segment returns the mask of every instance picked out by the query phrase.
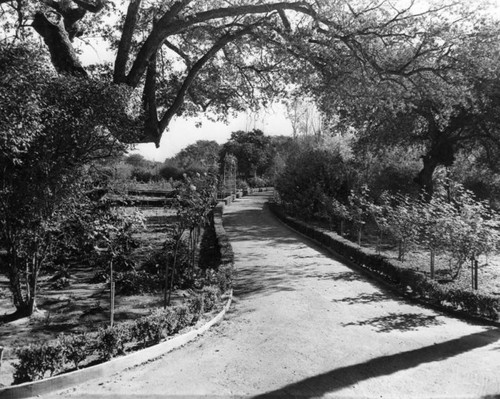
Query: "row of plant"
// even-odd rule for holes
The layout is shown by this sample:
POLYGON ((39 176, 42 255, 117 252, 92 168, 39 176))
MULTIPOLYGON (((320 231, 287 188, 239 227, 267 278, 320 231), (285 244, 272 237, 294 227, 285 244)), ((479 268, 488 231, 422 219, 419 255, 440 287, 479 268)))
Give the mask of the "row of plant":
MULTIPOLYGON (((150 315, 131 321, 100 329, 93 333, 62 335, 53 341, 21 347, 14 350, 19 360, 15 365, 14 384, 31 381, 77 369, 83 366, 90 366, 137 349, 158 343, 162 340, 197 322, 203 313, 212 311, 220 302, 222 294, 227 292, 231 289, 234 258, 232 249, 222 224, 222 205, 217 206, 213 211, 207 213, 208 203, 205 199, 211 196, 199 187, 194 186, 194 181, 189 181, 188 193, 179 196, 178 201, 185 205, 179 207, 182 216, 179 220, 185 226, 184 233, 201 221, 208 222, 215 234, 215 243, 218 263, 211 268, 197 269, 199 288, 189 284, 195 294, 184 304, 154 310, 150 315)), ((178 274, 177 283, 187 274, 192 265, 190 251, 179 251, 179 245, 176 252, 168 252, 166 257, 162 256, 154 261, 156 267, 162 270, 169 270, 169 264, 182 254, 187 259, 177 259, 178 264, 173 263, 170 268, 170 281, 160 274, 145 270, 130 270, 116 273, 116 280, 121 284, 121 290, 134 290, 134 286, 139 283, 143 284, 143 289, 156 289, 161 281, 169 282, 163 289, 173 289, 174 272, 178 274), (160 267, 164 261, 166 267, 160 267)), ((186 246, 185 240, 181 241, 186 246)))
POLYGON ((357 165, 338 149, 322 147, 306 147, 289 156, 285 167, 278 178, 276 186, 280 202, 289 214, 308 220, 319 219, 327 223, 330 228, 362 245, 363 236, 377 240, 377 251, 384 245, 398 247, 398 259, 403 262, 411 251, 426 251, 429 255, 430 270, 433 278, 436 259, 448 261, 442 271, 447 273, 450 280, 455 280, 467 263, 477 260, 479 256, 498 252, 500 217, 485 201, 481 201, 470 191, 466 190, 462 184, 443 175, 436 175, 432 192, 411 190, 410 184, 382 185, 375 179, 366 179, 361 165, 357 165))
POLYGON ((347 221, 354 225, 357 231, 357 241, 360 246, 363 228, 368 224, 375 226, 377 236, 377 250, 379 251, 383 236, 398 244, 398 260, 404 261, 408 252, 413 249, 426 250, 429 254, 431 277, 434 277, 434 260, 437 255, 446 254, 449 258, 449 273, 452 280, 456 279, 467 261, 474 261, 480 255, 486 255, 498 250, 500 219, 498 213, 492 210, 485 202, 476 200, 471 192, 463 188, 460 184, 447 182, 448 185, 453 185, 452 194, 444 195, 436 192, 431 199, 384 192, 376 201, 371 195, 366 185, 359 190, 350 194, 346 206, 334 198, 323 197, 323 207, 321 215, 329 219, 337 221, 340 235, 343 235, 343 224, 347 221))
POLYGON ((269 205, 274 213, 282 220, 296 230, 318 241, 323 245, 360 266, 376 274, 387 281, 399 287, 403 292, 436 305, 465 312, 469 314, 497 321, 500 308, 500 298, 469 291, 453 284, 442 285, 429 278, 422 273, 402 267, 395 262, 361 247, 356 244, 325 229, 314 227, 305 222, 287 215, 282 208, 275 204, 269 205))
MULTIPOLYGON (((77 369, 83 366, 93 365, 127 353, 138 348, 142 348, 155 344, 187 327, 191 326, 197 322, 203 313, 212 311, 220 301, 221 291, 218 286, 206 286, 186 304, 155 310, 149 315, 135 320, 100 329, 96 333, 70 334, 61 335, 56 339, 48 342, 21 347, 14 350, 19 360, 15 365, 14 384, 38 380, 50 376, 77 369)), ((222 287, 227 288, 223 281, 222 287)))

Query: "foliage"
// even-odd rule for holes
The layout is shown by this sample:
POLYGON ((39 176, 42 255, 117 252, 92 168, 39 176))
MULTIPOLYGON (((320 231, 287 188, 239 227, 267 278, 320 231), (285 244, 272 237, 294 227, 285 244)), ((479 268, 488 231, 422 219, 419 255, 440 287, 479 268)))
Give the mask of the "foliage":
POLYGON ((61 346, 57 343, 47 343, 40 345, 34 344, 24 347, 16 348, 15 352, 19 362, 15 365, 14 382, 16 384, 43 379, 46 373, 49 372, 51 376, 62 368, 64 359, 61 346))
POLYGON ((167 159, 165 163, 169 162, 170 165, 177 165, 180 170, 188 171, 196 169, 201 173, 205 172, 205 173, 217 168, 219 157, 220 145, 215 141, 203 140, 199 140, 195 143, 189 145, 183 149, 171 159, 167 159))
POLYGON ((240 131, 233 132, 229 141, 224 144, 220 152, 220 163, 222 164, 226 155, 230 154, 237 158, 237 169, 238 175, 247 179, 263 175, 270 166, 272 161, 273 154, 273 150, 271 138, 267 136, 260 130, 256 129, 248 132, 240 131))
POLYGON ((248 179, 248 185, 252 188, 262 188, 271 186, 271 184, 265 179, 258 177, 253 177, 248 179))
POLYGON ((145 271, 131 270, 132 271, 118 272, 114 278, 117 288, 117 292, 121 295, 139 295, 153 292, 157 292, 160 288, 160 282, 159 278, 145 271))
POLYGON ((452 285, 445 286, 429 279, 423 274, 413 270, 399 266, 390 260, 379 255, 376 255, 337 235, 314 227, 302 221, 286 215, 277 205, 272 204, 271 208, 277 216, 298 231, 308 236, 313 237, 321 243, 361 267, 373 272, 391 284, 398 286, 403 293, 409 293, 414 296, 434 304, 490 319, 497 320, 500 309, 500 299, 494 297, 471 292, 452 285))
POLYGON ((91 348, 89 348, 91 340, 90 335, 86 334, 73 334, 69 335, 61 334, 58 338, 61 348, 64 359, 74 364, 75 368, 79 368, 80 363, 85 360, 89 353, 91 348))
POLYGON ((98 354, 99 358, 106 361, 118 355, 121 355, 125 353, 125 345, 131 340, 132 336, 131 329, 132 331, 131 325, 127 324, 117 324, 112 327, 102 328, 98 331, 96 340, 94 344, 94 347, 98 354))
POLYGON ((291 213, 307 217, 320 214, 324 211, 325 196, 329 198, 335 198, 345 204, 349 193, 349 189, 353 179, 352 172, 349 165, 344 162, 339 154, 333 149, 329 150, 321 147, 306 146, 291 153, 287 160, 287 166, 276 181, 276 188, 284 205, 291 213), (312 180, 311 176, 316 176, 312 180))
POLYGON ((142 342, 144 346, 159 343, 163 337, 163 329, 162 320, 160 317, 156 317, 156 315, 150 315, 139 319, 134 322, 132 330, 132 334, 137 340, 142 342))
POLYGON ((98 80, 82 80, 76 77, 56 75, 47 68, 43 52, 25 45, 11 46, 0 44, 0 55, 3 73, 1 82, 2 100, 11 105, 6 107, 0 134, 0 163, 2 174, 0 193, 0 241, 7 252, 7 266, 14 303, 20 315, 30 314, 34 310, 38 277, 49 256, 53 237, 62 221, 61 214, 80 198, 84 196, 81 183, 84 172, 84 165, 94 159, 105 157, 122 150, 123 146, 111 135, 113 131, 122 130, 129 119, 125 104, 130 98, 126 88, 116 86, 110 87, 98 80), (30 99, 31 105, 12 107, 20 97, 30 99), (15 136, 16 131, 25 129, 19 119, 27 120, 26 132, 15 136), (34 60, 34 70, 25 67, 34 60))
POLYGON ((221 294, 219 287, 215 286, 206 286, 201 289, 201 294, 204 300, 203 305, 203 312, 208 312, 212 310, 213 310, 217 303, 219 303, 221 294))

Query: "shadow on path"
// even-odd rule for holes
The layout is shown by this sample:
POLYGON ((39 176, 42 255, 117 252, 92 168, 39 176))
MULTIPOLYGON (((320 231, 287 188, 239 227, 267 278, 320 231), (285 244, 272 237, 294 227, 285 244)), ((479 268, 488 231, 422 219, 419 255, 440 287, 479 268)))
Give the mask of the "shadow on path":
POLYGON ((500 339, 500 332, 497 328, 484 332, 471 334, 460 338, 421 348, 392 355, 384 356, 354 365, 340 368, 293 383, 274 391, 255 396, 256 399, 279 397, 291 397, 310 398, 334 392, 371 378, 392 374, 402 370, 409 369, 425 363, 440 361, 495 342, 500 339))
POLYGON ((363 293, 355 297, 349 297, 338 299, 333 300, 333 302, 342 302, 350 304, 350 305, 355 304, 367 304, 386 301, 395 299, 388 295, 378 292, 373 293, 363 293))
POLYGON ((445 324, 436 318, 436 316, 430 315, 426 315, 415 313, 390 313, 387 315, 374 318, 362 321, 343 324, 344 327, 349 326, 361 326, 370 325, 376 328, 377 332, 390 332, 394 330, 405 331, 411 331, 423 327, 435 326, 445 324))

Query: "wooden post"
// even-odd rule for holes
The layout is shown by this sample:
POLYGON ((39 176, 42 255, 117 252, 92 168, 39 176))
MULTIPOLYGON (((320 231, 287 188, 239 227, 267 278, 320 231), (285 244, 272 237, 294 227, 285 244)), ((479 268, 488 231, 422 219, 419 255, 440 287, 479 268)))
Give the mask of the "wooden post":
POLYGON ((474 282, 475 278, 474 273, 474 258, 472 258, 471 261, 471 284, 473 290, 474 288, 474 282))
POLYGON ((169 271, 168 256, 168 252, 167 254, 167 259, 165 265, 165 278, 164 283, 165 281, 164 290, 164 309, 168 308, 167 307, 167 302, 168 284, 168 275, 169 271))
POLYGON ((478 290, 478 260, 474 260, 475 277, 474 284, 475 290, 478 290))
POLYGON ((110 326, 113 327, 114 321, 114 309, 115 285, 113 277, 113 260, 111 260, 110 265, 110 326))
POLYGON ((431 279, 434 279, 435 275, 435 253, 434 249, 431 249, 430 256, 430 273, 431 279))

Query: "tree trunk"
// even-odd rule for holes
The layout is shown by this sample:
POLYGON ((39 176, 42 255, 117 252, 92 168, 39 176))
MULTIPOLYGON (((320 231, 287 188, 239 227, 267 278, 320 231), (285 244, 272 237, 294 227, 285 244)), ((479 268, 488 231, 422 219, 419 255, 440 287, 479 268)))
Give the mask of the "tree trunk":
POLYGON ((433 184, 433 175, 436 168, 439 164, 439 161, 431 156, 432 155, 428 154, 423 157, 423 167, 414 180, 420 187, 423 193, 426 200, 430 200, 432 197, 434 189, 433 184))
POLYGON ((37 12, 34 17, 32 24, 33 27, 42 37, 48 48, 51 55, 51 59, 54 66, 58 72, 69 74, 75 76, 88 76, 80 62, 71 43, 69 36, 65 28, 64 23, 60 15, 52 13, 49 16, 42 12, 37 12))

